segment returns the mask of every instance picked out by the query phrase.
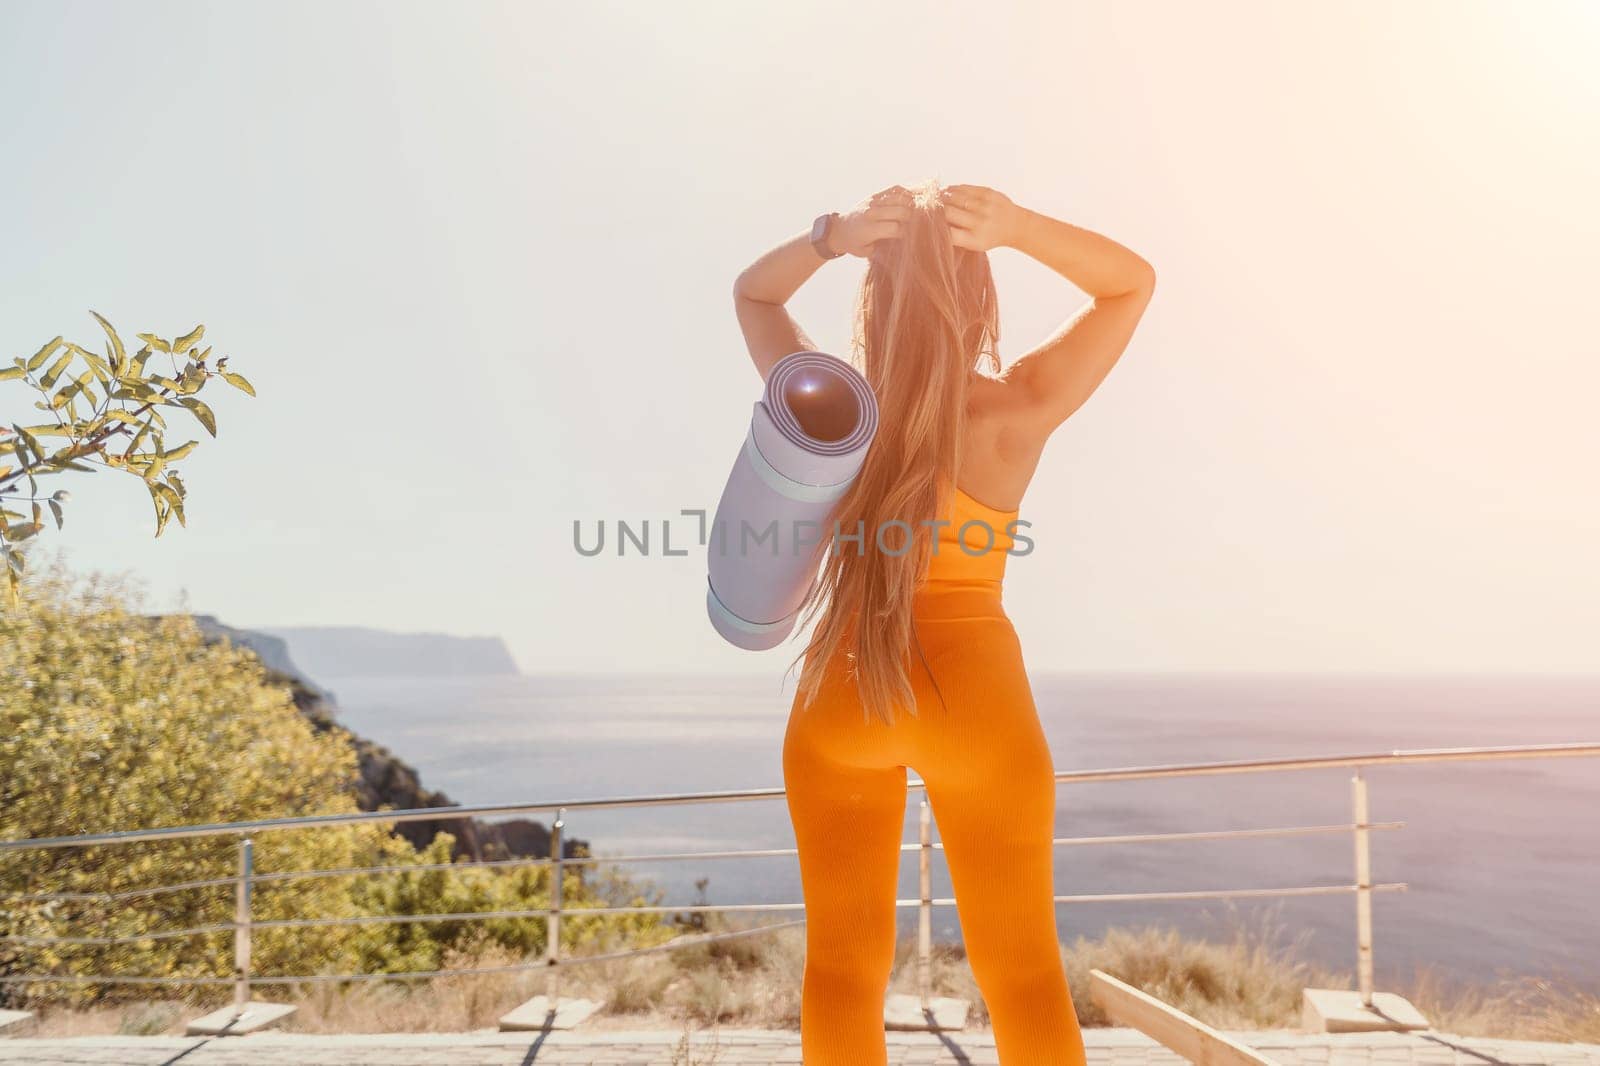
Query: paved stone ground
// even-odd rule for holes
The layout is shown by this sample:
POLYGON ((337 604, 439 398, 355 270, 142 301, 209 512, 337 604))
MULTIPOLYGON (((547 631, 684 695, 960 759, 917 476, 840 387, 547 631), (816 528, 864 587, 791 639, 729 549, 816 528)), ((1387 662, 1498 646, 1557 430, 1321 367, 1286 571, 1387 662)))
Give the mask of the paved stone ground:
MULTIPOLYGON (((728 1030, 696 1033, 686 1054, 681 1032, 568 1032, 516 1034, 485 1033, 354 1036, 318 1036, 272 1033, 227 1038, 103 1037, 41 1040, 0 1038, 0 1063, 33 1066, 112 1064, 116 1066, 548 1066, 770 1066, 801 1063, 797 1033, 780 1031, 728 1030)), ((1229 1033, 1285 1066, 1600 1066, 1600 1045, 1545 1043, 1460 1037, 1445 1033, 1307 1034, 1286 1030, 1229 1033)), ((890 1033, 889 1062, 898 1066, 998 1066, 991 1035, 890 1033)), ((1178 1066, 1184 1061, 1139 1032, 1123 1028, 1097 1028, 1084 1031, 1091 1066, 1178 1066)))

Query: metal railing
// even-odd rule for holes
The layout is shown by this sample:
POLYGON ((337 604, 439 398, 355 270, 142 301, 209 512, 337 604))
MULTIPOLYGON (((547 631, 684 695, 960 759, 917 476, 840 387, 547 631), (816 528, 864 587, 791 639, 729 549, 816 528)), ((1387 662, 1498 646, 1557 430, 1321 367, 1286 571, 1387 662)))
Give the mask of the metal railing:
MULTIPOLYGON (((804 902, 563 907, 563 873, 570 866, 796 856, 794 848, 569 857, 563 854, 566 816, 570 811, 772 800, 785 797, 784 788, 757 789, 295 817, 0 842, 0 855, 47 849, 70 849, 211 837, 237 838, 236 875, 101 893, 25 893, 9 897, 16 902, 91 901, 120 904, 180 891, 232 887, 235 901, 233 922, 115 937, 4 935, 0 943, 46 946, 127 944, 233 931, 232 977, 157 977, 37 973, 0 976, 0 984, 49 983, 136 985, 232 986, 234 1003, 242 1010, 255 986, 379 980, 414 980, 465 974, 547 970, 547 996, 556 1000, 561 969, 770 932, 803 924, 804 918, 727 932, 682 936, 648 947, 566 957, 561 952, 561 920, 566 916, 804 911, 804 902), (543 958, 515 964, 426 971, 256 976, 250 964, 255 930, 386 923, 487 921, 497 919, 543 920, 546 925, 543 958), (552 813, 549 857, 256 873, 253 837, 266 832, 301 831, 371 823, 389 824, 552 813), (548 907, 497 911, 255 919, 252 895, 257 885, 330 877, 377 876, 426 870, 458 871, 550 867, 548 907)), ((1406 890, 1405 882, 1373 883, 1369 834, 1404 827, 1404 821, 1370 822, 1366 767, 1404 764, 1600 756, 1600 742, 1512 746, 1420 749, 1361 754, 1194 763, 1057 772, 1056 783, 1068 785, 1215 775, 1352 768, 1350 823, 1055 838, 1054 846, 1108 845, 1351 833, 1354 849, 1354 882, 1344 884, 1055 895, 1057 904, 1353 894, 1356 906, 1356 968, 1362 1001, 1373 1004, 1373 893, 1406 890)), ((912 778, 907 789, 921 791, 918 840, 900 848, 918 852, 919 893, 916 899, 896 899, 896 907, 918 909, 917 984, 924 1006, 931 996, 932 908, 954 906, 955 899, 932 896, 932 854, 943 846, 933 840, 933 820, 924 781, 912 778)))

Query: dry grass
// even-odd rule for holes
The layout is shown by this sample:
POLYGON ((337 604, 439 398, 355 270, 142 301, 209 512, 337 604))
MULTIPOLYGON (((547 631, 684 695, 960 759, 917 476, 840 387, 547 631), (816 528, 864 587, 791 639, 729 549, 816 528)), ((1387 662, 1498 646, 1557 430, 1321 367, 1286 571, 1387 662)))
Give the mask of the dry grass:
POLYGON ((672 1050, 670 1066, 713 1066, 720 1061, 721 1049, 718 1039, 718 1029, 713 1025, 711 1044, 693 1041, 694 1027, 692 1022, 685 1022, 684 1032, 678 1043, 672 1050))
MULTIPOLYGON (((593 999, 604 1005, 584 1029, 682 1029, 684 1035, 673 1060, 688 1066, 716 1063, 718 1027, 796 1029, 804 961, 804 930, 792 929, 570 968, 560 973, 559 995, 593 999)), ((1088 970, 1101 968, 1222 1029, 1296 1028, 1303 987, 1352 987, 1349 975, 1330 972, 1302 961, 1303 937, 1287 938, 1274 911, 1250 925, 1233 918, 1231 930, 1218 941, 1185 939, 1174 930, 1155 927, 1113 930, 1100 941, 1079 940, 1061 950, 1084 1026, 1109 1024, 1088 998, 1088 970)), ((367 982, 270 990, 300 1006, 285 1027, 299 1032, 456 1032, 491 1029, 508 1009, 546 990, 546 971, 462 975, 425 982, 367 982)), ((1505 976, 1477 985, 1443 979, 1433 970, 1419 970, 1409 987, 1384 986, 1413 1001, 1440 1031, 1473 1036, 1600 1043, 1600 988, 1574 981, 1505 976)), ((187 1019, 220 1004, 214 1000, 129 1002, 84 1010, 42 1009, 34 1031, 42 1036, 175 1033, 187 1019)), ((936 945, 931 973, 934 994, 968 999, 975 1029, 988 1024, 982 998, 960 948, 936 945)), ((504 949, 488 945, 452 956, 448 967, 461 970, 516 963, 504 949)), ((916 991, 915 943, 902 942, 890 986, 892 992, 916 991)), ((713 920, 706 931, 729 931, 738 925, 713 920)), ((595 945, 598 953, 618 946, 595 945)))
POLYGON ((1438 1029, 1470 1036, 1490 1036, 1535 1040, 1600 1043, 1600 988, 1567 977, 1543 978, 1504 975, 1489 985, 1470 985, 1442 977, 1430 968, 1416 973, 1407 996, 1438 1029))
MULTIPOLYGON (((299 1008, 284 1027, 292 1031, 318 1033, 381 1032, 461 1032, 495 1027, 498 1018, 510 1008, 539 992, 539 975, 519 972, 495 974, 470 973, 423 982, 361 982, 342 986, 334 983, 309 984, 284 997, 299 1008)), ((512 965, 522 961, 502 947, 492 945, 447 956, 445 969, 464 969, 512 965)))
POLYGON ((1302 961, 1306 933, 1289 938, 1275 907, 1261 910, 1252 925, 1231 908, 1228 913, 1229 934, 1220 942, 1184 938, 1173 928, 1111 929, 1101 941, 1080 938, 1063 953, 1080 1020, 1086 1026, 1110 1024, 1103 1012, 1088 1000, 1089 970, 1099 968, 1220 1029, 1289 1028, 1299 1025, 1302 990, 1306 987, 1350 987, 1349 978, 1302 961))
POLYGON ((75 1037, 121 1035, 159 1035, 182 1032, 183 1022, 199 1014, 190 1002, 179 1000, 160 1000, 80 1008, 69 1008, 54 1006, 28 1006, 37 1015, 26 1027, 10 1031, 9 1035, 33 1037, 75 1037))

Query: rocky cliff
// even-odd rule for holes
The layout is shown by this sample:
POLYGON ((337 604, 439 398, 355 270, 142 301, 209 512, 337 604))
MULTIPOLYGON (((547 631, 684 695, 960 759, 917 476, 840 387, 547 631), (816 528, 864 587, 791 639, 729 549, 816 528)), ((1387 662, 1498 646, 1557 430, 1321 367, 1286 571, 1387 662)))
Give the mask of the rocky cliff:
MULTIPOLYGON (((426 788, 415 769, 385 747, 350 731, 337 722, 337 708, 332 695, 305 676, 291 657, 283 639, 275 634, 226 626, 212 616, 194 616, 197 623, 211 639, 225 638, 235 645, 249 648, 262 660, 270 680, 288 688, 296 706, 318 732, 332 732, 343 736, 357 753, 358 778, 354 785, 359 807, 366 811, 456 807, 448 795, 426 788)), ((441 830, 453 834, 455 856, 477 860, 514 857, 544 857, 550 854, 549 826, 527 818, 490 822, 472 818, 453 818, 436 821, 403 823, 394 827, 397 833, 419 847, 427 846, 441 830)), ((572 856, 587 842, 569 837, 563 841, 563 855, 572 856)))
POLYGON ((256 631, 266 637, 285 641, 299 664, 313 676, 326 679, 344 676, 422 676, 515 675, 520 672, 502 640, 497 637, 466 637, 429 633, 400 633, 350 626, 318 626, 310 627, 275 627, 256 631))

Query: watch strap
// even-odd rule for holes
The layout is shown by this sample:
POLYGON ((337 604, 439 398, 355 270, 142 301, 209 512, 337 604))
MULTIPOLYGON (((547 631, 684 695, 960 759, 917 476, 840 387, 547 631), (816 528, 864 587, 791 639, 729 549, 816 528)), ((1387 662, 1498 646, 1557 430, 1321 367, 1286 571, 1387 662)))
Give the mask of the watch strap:
POLYGON ((839 218, 835 211, 817 217, 813 224, 810 241, 815 251, 824 259, 839 258, 843 253, 832 248, 830 241, 839 218))

